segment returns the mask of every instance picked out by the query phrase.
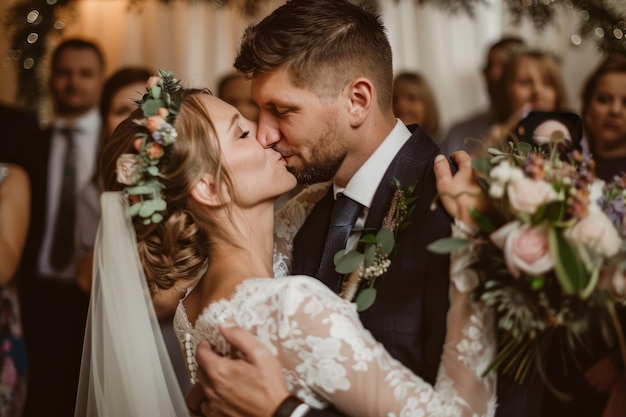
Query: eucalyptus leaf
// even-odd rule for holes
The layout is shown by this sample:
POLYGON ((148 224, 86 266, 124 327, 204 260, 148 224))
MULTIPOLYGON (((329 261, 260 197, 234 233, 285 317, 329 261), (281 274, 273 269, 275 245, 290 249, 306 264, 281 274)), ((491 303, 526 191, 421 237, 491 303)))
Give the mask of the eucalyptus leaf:
POLYGON ((392 230, 386 227, 382 227, 378 232, 376 236, 376 240, 381 246, 381 252, 385 254, 389 254, 393 249, 395 240, 394 235, 392 230))
POLYGON ((129 213, 131 217, 132 217, 136 216, 139 212, 143 203, 139 202, 138 203, 132 204, 129 208, 129 213))
POLYGON ((367 309, 372 306, 376 298, 377 293, 376 289, 372 287, 368 287, 361 291, 357 296, 355 301, 357 305, 357 312, 361 312, 367 309))
POLYGON ((489 147, 487 150, 488 153, 492 155, 504 155, 504 153, 500 150, 496 148, 493 147, 489 147))
POLYGON ((575 249, 569 241, 564 237, 560 231, 554 228, 549 228, 549 242, 550 250, 557 278, 563 289, 566 293, 571 295, 580 294, 587 285, 590 279, 583 266, 575 249))
POLYGON ((165 107, 165 103, 162 100, 158 99, 150 99, 146 101, 142 104, 141 108, 145 116, 149 117, 150 116, 156 115, 159 108, 161 107, 165 107))
POLYGON ((488 157, 476 157, 471 159, 471 164, 473 169, 479 173, 483 174, 488 177, 490 171, 492 167, 488 157))
POLYGON ((144 218, 148 218, 152 216, 152 215, 155 211, 154 207, 146 202, 144 202, 141 207, 138 214, 142 217, 144 218))
POLYGON ((157 199, 150 200, 148 201, 151 205, 157 211, 162 211, 166 209, 167 205, 165 201, 164 200, 160 198, 155 198, 157 199))
POLYGON ((449 254, 453 252, 458 251, 466 246, 471 242, 467 239, 459 238, 443 238, 435 241, 428 245, 427 249, 433 253, 442 254, 449 254))
POLYGON ((157 166, 155 165, 150 165, 152 166, 148 166, 146 170, 149 174, 153 176, 157 176, 159 174, 159 170, 157 166))
POLYGON ((359 240, 362 243, 369 243, 373 244, 377 243, 376 236, 372 234, 368 234, 364 236, 359 240))
POLYGON ((341 249, 343 250, 340 250, 334 255, 333 262, 335 266, 336 266, 345 255, 347 253, 346 249, 341 249))
POLYGON ((159 223, 163 220, 163 216, 159 213, 154 213, 151 217, 152 224, 153 223, 159 223))
POLYGON ((160 99, 162 90, 158 85, 151 88, 151 95, 156 99, 160 99))
POLYGON ((374 263, 376 252, 376 246, 373 244, 371 244, 366 246, 364 253, 364 261, 365 267, 369 267, 370 266, 374 263))
POLYGON ((153 188, 149 186, 145 185, 141 185, 139 186, 127 187, 125 190, 128 194, 133 195, 137 195, 150 194, 153 192, 153 188))
POLYGON ((346 253, 335 265, 335 271, 341 274, 347 274, 351 273, 357 269, 364 259, 364 254, 361 253, 355 250, 351 250, 346 253))

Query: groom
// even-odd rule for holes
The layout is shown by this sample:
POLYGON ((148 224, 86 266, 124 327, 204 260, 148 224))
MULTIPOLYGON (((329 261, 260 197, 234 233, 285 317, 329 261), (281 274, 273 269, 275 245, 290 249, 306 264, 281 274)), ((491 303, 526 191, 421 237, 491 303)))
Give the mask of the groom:
MULTIPOLYGON (((440 205, 434 210, 430 207, 437 194, 433 165, 439 149, 419 125, 406 127, 394 117, 392 110, 392 84, 393 76, 391 48, 379 17, 345 0, 291 0, 245 32, 234 67, 252 79, 252 95, 260 108, 258 139, 265 147, 272 147, 283 155, 291 172, 304 184, 333 181, 328 193, 316 206, 296 236, 294 242, 292 274, 314 275, 336 292, 341 292, 344 277, 334 272, 333 257, 337 249, 358 249, 359 232, 337 237, 334 224, 337 215, 351 210, 338 205, 355 207, 353 217, 341 219, 356 229, 365 227, 378 230, 389 210, 397 179, 403 189, 416 182, 417 200, 407 228, 398 233, 389 270, 375 280, 375 302, 360 314, 360 320, 389 353, 429 383, 434 384, 445 337, 449 282, 449 257, 428 252, 426 246, 433 241, 450 235, 451 219, 440 205)), ((213 400, 209 406, 241 415, 334 415, 329 411, 310 410, 293 398, 282 401, 286 395, 285 388, 264 372, 270 361, 229 361, 199 350, 198 361, 211 380, 203 379, 204 390, 213 400)), ((198 412, 202 391, 196 386, 188 398, 190 408, 198 412)))

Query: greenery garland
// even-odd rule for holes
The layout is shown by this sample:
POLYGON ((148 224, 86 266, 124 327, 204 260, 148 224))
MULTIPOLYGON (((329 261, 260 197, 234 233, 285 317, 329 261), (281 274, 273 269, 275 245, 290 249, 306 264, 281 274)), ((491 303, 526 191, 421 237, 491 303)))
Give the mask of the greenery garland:
MULTIPOLYGON (((80 0, 19 0, 10 9, 4 22, 10 38, 10 50, 5 60, 13 61, 18 69, 18 82, 17 101, 35 112, 39 109, 41 100, 44 96, 45 78, 42 73, 50 38, 61 35, 66 21, 71 19, 74 12, 73 6, 80 0)), ((593 38, 604 53, 621 52, 626 53, 626 11, 623 7, 619 9, 615 0, 506 0, 506 4, 514 18, 514 23, 518 24, 525 18, 529 18, 537 29, 541 30, 553 22, 557 7, 563 7, 579 11, 580 16, 580 37, 593 38)), ((473 17, 477 5, 488 4, 487 0, 413 0, 418 4, 435 6, 451 14, 466 14, 473 17)), ((204 2, 216 8, 233 7, 248 16, 255 16, 261 5, 270 0, 183 0, 190 1, 204 2)), ((381 0, 354 0, 359 3, 376 8, 381 0)), ((128 0, 131 7, 139 7, 147 0, 128 0)), ((182 0, 158 0, 167 4, 182 0)))

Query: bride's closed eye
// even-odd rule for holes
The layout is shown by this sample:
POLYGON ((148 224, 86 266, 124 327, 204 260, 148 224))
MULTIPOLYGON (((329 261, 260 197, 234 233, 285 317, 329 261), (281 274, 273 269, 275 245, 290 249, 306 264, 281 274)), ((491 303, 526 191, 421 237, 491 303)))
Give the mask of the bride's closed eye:
POLYGON ((244 139, 249 137, 250 133, 250 131, 243 131, 240 137, 240 139, 244 139))

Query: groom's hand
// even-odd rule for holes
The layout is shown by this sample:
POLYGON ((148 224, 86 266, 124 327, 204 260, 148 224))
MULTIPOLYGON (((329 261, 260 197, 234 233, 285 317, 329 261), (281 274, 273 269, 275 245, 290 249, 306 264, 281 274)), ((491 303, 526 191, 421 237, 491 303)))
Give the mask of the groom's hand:
POLYGON ((187 403, 190 410, 197 414, 200 410, 204 416, 214 415, 235 416, 270 417, 285 398, 289 395, 278 359, 253 335, 242 328, 221 326, 222 333, 226 339, 239 354, 240 359, 232 359, 220 356, 213 352, 209 344, 205 342, 199 343, 196 354, 198 365, 198 377, 200 384, 195 386, 187 397, 187 403))
POLYGON ((485 211, 487 204, 485 197, 476 181, 471 164, 471 157, 464 151, 459 151, 451 154, 451 159, 455 162, 458 167, 458 171, 453 175, 451 171, 449 163, 443 155, 438 155, 435 159, 434 170, 439 198, 449 215, 462 221, 468 225, 474 225, 475 223, 470 213, 470 209, 475 209, 479 211, 485 211))

